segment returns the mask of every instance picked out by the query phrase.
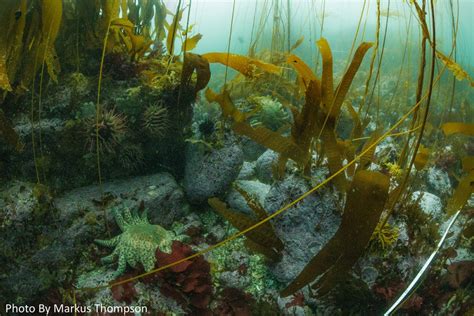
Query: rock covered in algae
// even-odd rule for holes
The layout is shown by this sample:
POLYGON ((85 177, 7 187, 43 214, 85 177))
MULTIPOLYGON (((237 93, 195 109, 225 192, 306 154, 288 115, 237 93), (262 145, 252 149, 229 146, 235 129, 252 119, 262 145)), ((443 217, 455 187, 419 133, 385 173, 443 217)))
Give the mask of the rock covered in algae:
POLYGON ((277 163, 278 159, 278 153, 271 150, 267 150, 258 158, 256 164, 256 169, 255 167, 257 177, 261 182, 269 184, 273 181, 273 170, 277 163))
POLYGON ((184 188, 189 201, 194 204, 206 202, 208 198, 224 194, 228 189, 233 181, 237 178, 243 163, 243 154, 241 148, 236 144, 231 144, 219 149, 214 149, 209 152, 204 148, 198 144, 189 144, 186 153, 186 163, 184 181, 184 188))
MULTIPOLYGON (((106 196, 113 200, 115 204, 124 203, 129 203, 136 204, 136 201, 143 201, 146 208, 149 209, 148 217, 151 223, 158 224, 168 228, 175 221, 181 219, 188 211, 189 207, 186 203, 183 190, 177 183, 171 174, 164 172, 151 175, 130 178, 123 180, 116 180, 104 183, 102 189, 106 196)), ((55 202, 58 208, 62 210, 63 216, 70 216, 70 214, 79 212, 85 209, 92 211, 99 211, 98 204, 93 202, 101 199, 100 188, 97 184, 72 190, 57 198, 55 202)))
MULTIPOLYGON (((337 205, 338 199, 336 194, 327 188, 323 188, 309 196, 279 216, 275 218, 274 223, 275 230, 285 245, 282 260, 272 267, 272 271, 279 282, 291 282, 302 270, 313 256, 322 248, 338 229, 340 222, 340 216, 336 215, 337 205)), ((293 175, 281 181, 278 181, 273 184, 265 199, 265 209, 271 214, 293 201, 310 189, 309 183, 303 179, 297 176, 293 175)))

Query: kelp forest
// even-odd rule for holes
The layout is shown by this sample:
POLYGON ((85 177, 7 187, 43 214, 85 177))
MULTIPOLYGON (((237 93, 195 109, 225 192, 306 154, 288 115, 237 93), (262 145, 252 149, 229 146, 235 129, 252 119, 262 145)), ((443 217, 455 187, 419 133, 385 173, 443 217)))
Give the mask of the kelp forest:
POLYGON ((468 0, 263 0, 257 1, 235 0, 2 0, 0 6, 0 315, 207 315, 234 316, 267 315, 473 315, 474 311, 474 78, 472 19, 474 4, 468 0))

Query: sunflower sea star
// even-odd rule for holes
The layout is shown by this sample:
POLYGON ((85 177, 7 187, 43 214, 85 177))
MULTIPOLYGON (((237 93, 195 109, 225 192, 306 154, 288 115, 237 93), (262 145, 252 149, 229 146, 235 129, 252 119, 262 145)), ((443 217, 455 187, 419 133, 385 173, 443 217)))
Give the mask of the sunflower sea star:
POLYGON ((171 247, 172 241, 176 239, 174 233, 169 231, 158 225, 154 225, 150 224, 147 218, 147 210, 143 211, 139 216, 135 210, 131 212, 129 208, 121 210, 115 207, 112 211, 114 218, 122 233, 109 240, 95 240, 96 244, 111 248, 115 248, 111 254, 102 258, 102 263, 113 263, 118 257, 118 266, 114 276, 118 277, 125 271, 127 264, 133 268, 137 267, 137 263, 141 263, 147 272, 153 270, 155 263, 155 253, 158 247, 162 252, 171 253, 171 247))

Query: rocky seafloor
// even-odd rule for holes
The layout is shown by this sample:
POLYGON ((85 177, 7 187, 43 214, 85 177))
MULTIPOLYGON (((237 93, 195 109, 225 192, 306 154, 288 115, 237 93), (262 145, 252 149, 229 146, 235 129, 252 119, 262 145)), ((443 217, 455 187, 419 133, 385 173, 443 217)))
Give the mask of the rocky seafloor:
MULTIPOLYGON (((251 193, 270 214, 296 199, 328 175, 326 167, 312 169, 311 179, 301 175, 290 162, 283 178, 275 181, 273 171, 278 155, 245 138, 239 138, 224 130, 222 140, 215 148, 204 141, 182 141, 183 149, 179 152, 164 153, 165 158, 153 160, 152 137, 142 143, 132 136, 117 153, 138 143, 142 157, 139 168, 125 158, 119 159, 131 172, 113 172, 117 160, 105 162, 105 176, 101 184, 97 184, 92 158, 85 156, 85 162, 77 163, 53 156, 66 135, 63 129, 74 125, 61 114, 61 108, 70 103, 62 100, 49 115, 59 117, 42 121, 45 142, 53 144, 47 170, 52 186, 39 185, 24 175, 32 171, 34 165, 13 159, 8 161, 13 167, 10 177, 6 176, 0 188, 0 303, 34 304, 125 305, 140 305, 165 315, 321 315, 381 313, 405 288, 428 257, 446 228, 447 219, 444 209, 452 189, 452 178, 445 169, 434 164, 423 171, 420 177, 423 181, 412 195, 413 210, 390 218, 389 224, 396 232, 395 240, 385 244, 372 241, 368 251, 357 262, 344 282, 324 298, 314 298, 309 287, 287 298, 280 298, 279 291, 295 278, 312 257, 331 239, 341 223, 343 204, 336 188, 329 184, 293 206, 272 221, 276 232, 284 245, 280 262, 272 262, 245 247, 242 236, 175 268, 111 288, 108 284, 144 273, 143 267, 136 262, 135 269, 129 267, 134 255, 140 256, 147 251, 135 253, 133 236, 115 243, 118 259, 127 261, 123 273, 117 274, 120 263, 100 261, 113 251, 99 244, 96 239, 108 240, 120 234, 126 237, 127 227, 146 209, 148 222, 165 230, 162 253, 157 254, 158 262, 168 263, 213 246, 238 231, 210 208, 206 200, 218 196, 234 210, 250 215, 251 210, 235 186, 251 193), (119 214, 124 210, 131 210, 131 215, 119 214), (68 182, 77 175, 76 182, 68 182), (84 167, 87 172, 80 175, 84 167)), ((471 218, 474 202, 471 198, 468 210, 459 217, 443 247, 442 260, 433 265, 422 285, 401 308, 401 313, 417 313, 452 315, 465 310, 472 302, 472 277, 473 273, 472 236, 465 236, 464 225, 471 218)), ((194 119, 189 124, 188 137, 198 138, 208 120, 195 108, 194 119)), ((116 107, 128 108, 122 102, 138 102, 131 86, 122 99, 116 97, 123 87, 110 94, 110 99, 122 100, 116 107)), ((378 147, 376 155, 400 151, 396 142, 389 137, 378 147)), ((77 98, 77 94, 60 88, 51 98, 77 98)), ((16 128, 27 143, 31 133, 20 121, 16 128)), ((164 139, 169 145, 177 142, 173 139, 164 139)), ((134 152, 130 161, 135 162, 138 153, 134 152)), ((78 113, 88 105, 76 106, 78 113)), ((141 256, 138 263, 147 262, 141 256)), ((371 169, 382 169, 374 164, 371 169)))

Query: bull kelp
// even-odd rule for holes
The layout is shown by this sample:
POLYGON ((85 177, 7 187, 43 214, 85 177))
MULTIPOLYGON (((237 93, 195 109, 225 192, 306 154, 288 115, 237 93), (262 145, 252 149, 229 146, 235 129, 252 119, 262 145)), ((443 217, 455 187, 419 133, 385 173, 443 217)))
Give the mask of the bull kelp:
POLYGON ((0 2, 0 277, 0 314, 20 315, 28 304, 32 314, 41 314, 40 304, 61 314, 224 315, 370 315, 393 314, 468 315, 473 313, 474 118, 472 37, 468 28, 474 4, 468 1, 400 0, 348 1, 302 0, 225 1, 191 0, 8 0, 0 2))

